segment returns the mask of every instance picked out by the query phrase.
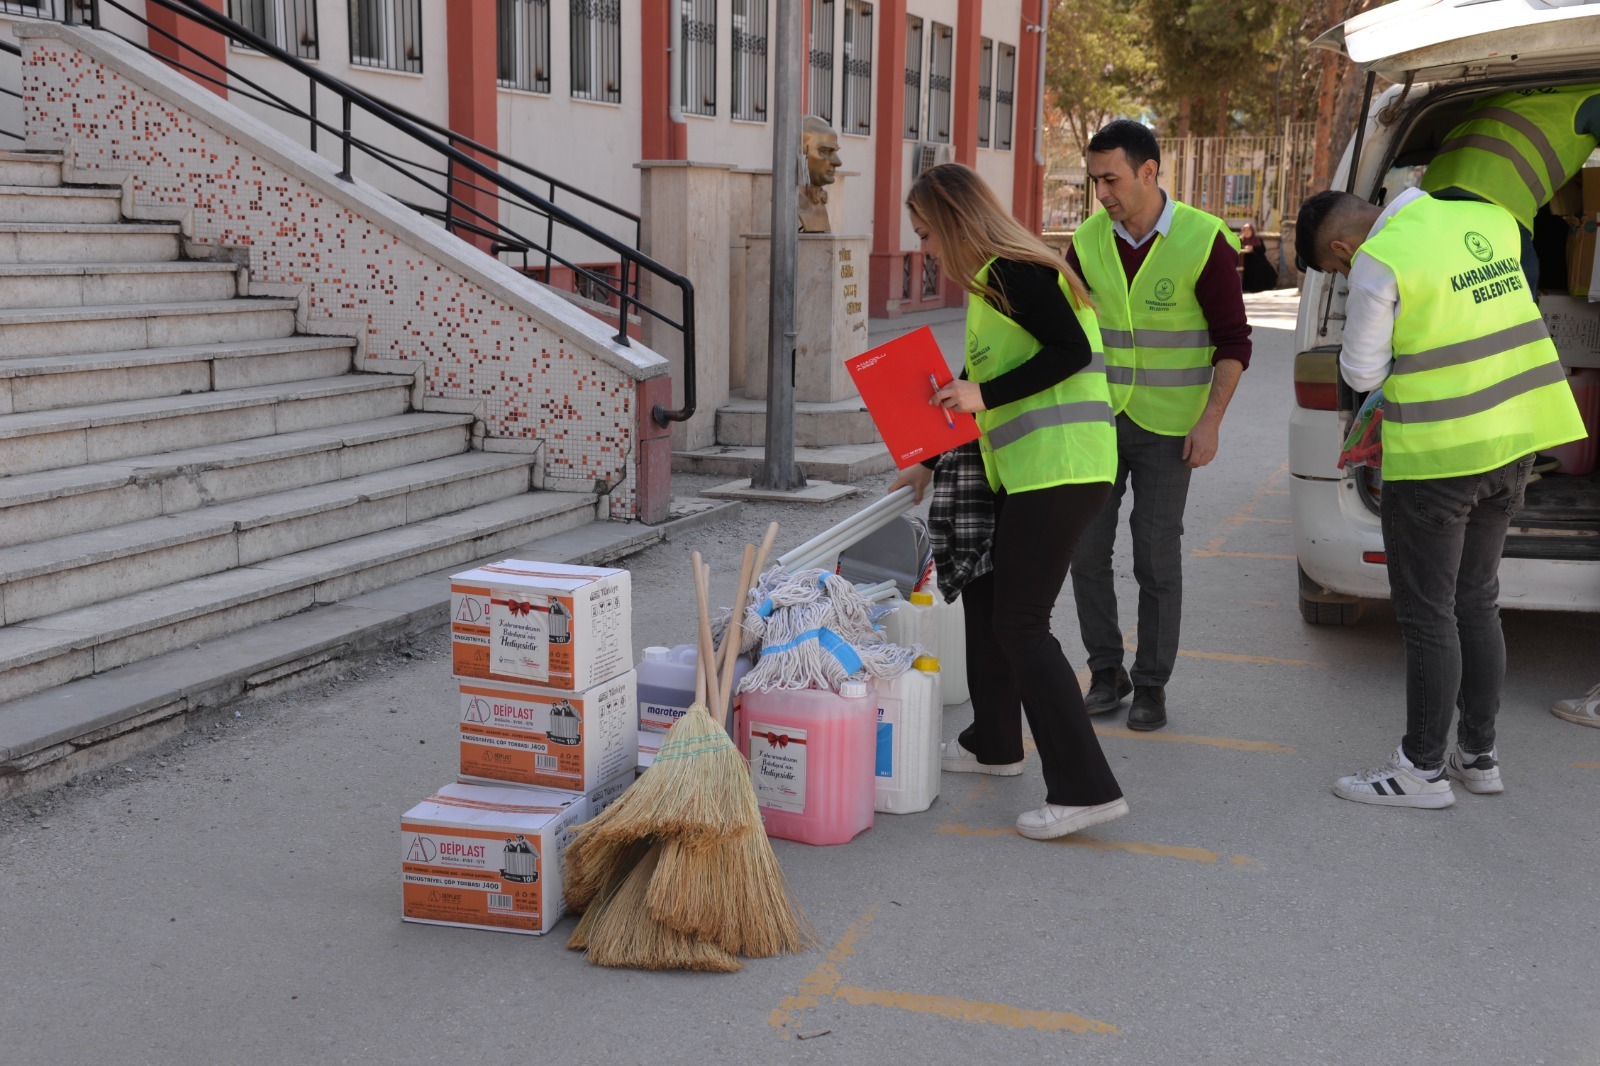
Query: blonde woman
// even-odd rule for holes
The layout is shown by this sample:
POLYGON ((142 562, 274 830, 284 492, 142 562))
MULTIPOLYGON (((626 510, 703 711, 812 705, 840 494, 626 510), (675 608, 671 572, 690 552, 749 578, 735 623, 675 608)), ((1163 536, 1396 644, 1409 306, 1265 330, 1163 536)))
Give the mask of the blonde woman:
MULTIPOLYGON (((1076 677, 1051 629, 1051 616, 1081 533, 1108 499, 1117 464, 1114 425, 1096 319, 1084 284, 1057 254, 1015 221, 973 169, 948 163, 924 172, 910 189, 906 205, 925 254, 968 290, 966 377, 936 392, 931 402, 978 417, 985 474, 996 499, 991 569, 962 588, 974 722, 942 750, 945 771, 1017 776, 1023 770, 1021 715, 1024 711, 1041 760, 1046 788, 1045 804, 1018 816, 1017 832, 1034 839, 1052 839, 1124 815, 1129 810, 1090 725, 1076 677)), ((900 474, 890 491, 909 484, 920 498, 933 476, 930 467, 916 466, 900 474)))

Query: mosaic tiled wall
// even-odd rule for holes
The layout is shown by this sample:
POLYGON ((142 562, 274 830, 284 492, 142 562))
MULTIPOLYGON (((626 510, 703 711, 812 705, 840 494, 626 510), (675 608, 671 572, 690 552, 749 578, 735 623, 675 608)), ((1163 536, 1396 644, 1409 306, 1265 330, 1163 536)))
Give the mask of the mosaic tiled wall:
POLYGON ((431 256, 424 242, 384 229, 181 108, 147 90, 67 41, 43 38, 24 42, 23 96, 29 143, 70 141, 77 169, 131 174, 135 217, 150 207, 192 207, 194 241, 248 250, 252 281, 304 286, 310 320, 332 319, 365 332, 367 357, 422 363, 428 397, 482 401, 488 437, 540 441, 545 476, 615 485, 610 495, 612 518, 637 517, 636 449, 638 381, 578 347, 548 324, 503 301, 431 256))

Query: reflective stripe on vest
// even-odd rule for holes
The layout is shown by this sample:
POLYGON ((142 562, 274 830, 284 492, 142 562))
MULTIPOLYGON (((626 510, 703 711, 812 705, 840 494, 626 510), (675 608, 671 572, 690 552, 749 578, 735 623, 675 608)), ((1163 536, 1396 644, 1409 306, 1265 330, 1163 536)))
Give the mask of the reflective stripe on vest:
POLYGON ((1387 265, 1395 273, 1400 307, 1393 326, 1394 367, 1384 385, 1383 476, 1388 480, 1441 478, 1478 474, 1501 467, 1531 452, 1582 437, 1585 431, 1554 346, 1527 289, 1518 262, 1522 238, 1512 217, 1498 206, 1476 201, 1443 201, 1424 195, 1404 204, 1358 251, 1387 265))
MULTIPOLYGON (((1114 480, 1117 460, 1114 419, 1105 374, 1107 369, 1094 310, 1075 307, 1075 315, 1092 348, 1090 364, 1045 391, 976 414, 983 435, 979 442, 990 487, 1015 492, 1064 484, 1114 480)), ((967 320, 969 379, 980 383, 992 380, 1030 360, 1042 348, 1037 338, 976 294, 969 294, 967 320)), ((1074 303, 1064 276, 1058 282, 1070 305, 1074 303)), ((988 279, 989 263, 974 278, 980 286, 988 279)))
POLYGON ((1154 243, 1131 283, 1122 267, 1109 214, 1099 211, 1082 225, 1072 238, 1078 259, 1095 299, 1106 356, 1113 407, 1149 431, 1177 437, 1188 433, 1204 410, 1209 394, 1214 348, 1205 316, 1193 289, 1210 257, 1218 233, 1231 234, 1219 219, 1174 201, 1170 233, 1152 237, 1154 243))
POLYGON ((1577 112, 1588 99, 1600 91, 1600 85, 1582 85, 1549 90, 1503 92, 1489 96, 1470 109, 1459 124, 1448 133, 1422 179, 1421 187, 1431 193, 1451 187, 1462 189, 1511 212, 1525 231, 1531 232, 1534 214, 1575 174, 1596 146, 1595 137, 1575 132, 1577 112))

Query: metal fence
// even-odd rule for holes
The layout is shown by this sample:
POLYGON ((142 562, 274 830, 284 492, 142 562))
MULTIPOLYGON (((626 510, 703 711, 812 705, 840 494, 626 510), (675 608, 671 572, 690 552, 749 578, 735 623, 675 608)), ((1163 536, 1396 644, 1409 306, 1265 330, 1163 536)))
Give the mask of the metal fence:
POLYGON ((498 0, 497 17, 497 79, 500 86, 542 93, 551 92, 550 69, 551 51, 550 0, 498 0))
POLYGON ((352 65, 384 68, 412 73, 423 73, 423 43, 420 0, 350 0, 349 12, 350 60, 352 65))
POLYGON ((810 43, 809 60, 810 72, 809 113, 831 124, 833 120, 833 92, 835 9, 834 0, 810 0, 810 43))
POLYGON ((844 29, 844 61, 841 128, 844 133, 866 135, 870 133, 872 108, 871 89, 873 42, 873 4, 860 0, 847 0, 844 29))
POLYGON ((716 90, 717 86, 717 0, 680 0, 681 26, 680 104, 684 113, 713 117, 717 112, 716 90))
POLYGON ((767 117, 768 0, 732 0, 731 67, 732 119, 748 121, 765 121, 767 117))
MULTIPOLYGON (((1175 199, 1223 218, 1235 227, 1251 221, 1259 231, 1278 231, 1295 213, 1307 192, 1313 149, 1314 123, 1286 123, 1282 133, 1272 136, 1190 137, 1162 141, 1162 184, 1175 199)), ((1044 220, 1046 230, 1073 230, 1097 207, 1082 167, 1062 169, 1046 176, 1044 220)))
POLYGON ((621 16, 619 0, 571 0, 570 32, 571 94, 574 98, 616 103, 621 102, 621 16))

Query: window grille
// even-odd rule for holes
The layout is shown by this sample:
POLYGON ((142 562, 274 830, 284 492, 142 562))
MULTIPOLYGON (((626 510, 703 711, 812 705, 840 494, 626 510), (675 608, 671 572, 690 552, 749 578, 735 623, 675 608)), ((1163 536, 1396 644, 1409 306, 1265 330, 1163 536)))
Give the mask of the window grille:
POLYGON ((619 103, 621 99, 620 83, 621 17, 619 0, 571 0, 571 94, 573 98, 619 103))
POLYGON ((906 24, 906 68, 904 74, 906 88, 903 138, 911 140, 920 140, 921 128, 921 99, 923 36, 924 23, 920 17, 908 16, 906 24))
POLYGON ((4 0, 0 5, 0 14, 9 14, 45 18, 57 18, 61 14, 57 9, 56 0, 4 0))
POLYGON ((754 121, 767 121, 768 0, 732 0, 731 66, 732 116, 735 120, 754 121))
POLYGON ((497 0, 497 79, 500 86, 541 93, 551 92, 550 71, 551 49, 550 0, 497 0))
POLYGON ((912 254, 905 254, 902 260, 902 274, 901 295, 902 299, 910 300, 912 293, 912 266, 913 258, 912 254))
POLYGON ((679 0, 681 22, 680 77, 680 105, 683 113, 708 116, 716 115, 716 78, 717 0, 679 0))
POLYGON ((811 76, 808 113, 817 116, 831 125, 833 121, 833 89, 835 10, 834 0, 810 0, 810 26, 811 34, 809 60, 811 76))
POLYGON ((847 0, 844 27, 844 63, 842 132, 863 135, 871 134, 871 88, 873 37, 873 5, 862 0, 847 0))
MULTIPOLYGON (((229 0, 228 16, 298 58, 314 60, 318 58, 317 26, 315 0, 229 0)), ((235 47, 247 47, 243 42, 233 41, 235 47)), ((5 4, 6 9, 17 4, 5 4)))
POLYGON ((977 147, 989 147, 991 138, 991 110, 993 59, 993 41, 988 38, 981 38, 978 97, 977 147))
POLYGON ((1012 150, 1012 126, 1016 47, 1002 43, 999 47, 994 106, 994 147, 999 150, 1012 150))
POLYGON ((953 51, 953 32, 951 27, 934 22, 930 38, 928 85, 928 122, 925 139, 932 142, 950 143, 951 103, 951 83, 953 51))
POLYGON ((935 298, 939 295, 940 281, 940 274, 937 259, 924 255, 922 261, 922 299, 930 299, 935 298))
POLYGON ((350 0, 349 12, 350 60, 353 65, 388 69, 420 74, 423 70, 423 47, 420 0, 350 0))

